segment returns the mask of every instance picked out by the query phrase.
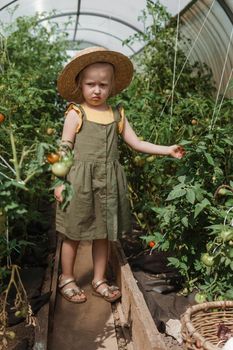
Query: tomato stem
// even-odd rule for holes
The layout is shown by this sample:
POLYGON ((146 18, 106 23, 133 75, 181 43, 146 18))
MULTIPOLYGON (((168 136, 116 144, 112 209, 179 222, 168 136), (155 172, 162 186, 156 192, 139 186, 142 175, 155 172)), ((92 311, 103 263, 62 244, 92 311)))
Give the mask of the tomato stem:
POLYGON ((12 130, 10 130, 10 138, 12 150, 13 156, 13 161, 15 172, 17 182, 20 182, 21 178, 20 177, 20 170, 18 162, 16 149, 14 136, 12 130))

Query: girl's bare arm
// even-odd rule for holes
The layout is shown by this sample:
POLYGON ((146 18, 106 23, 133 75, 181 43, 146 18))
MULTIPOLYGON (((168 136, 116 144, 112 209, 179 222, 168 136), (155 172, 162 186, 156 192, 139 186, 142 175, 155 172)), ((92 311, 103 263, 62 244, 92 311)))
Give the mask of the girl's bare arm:
MULTIPOLYGON (((76 131, 78 126, 81 121, 79 116, 78 115, 74 110, 70 110, 67 114, 65 120, 63 128, 62 137, 62 142, 66 143, 66 141, 70 141, 67 143, 70 147, 69 142, 75 143, 74 142, 76 131)), ((71 146, 70 148, 72 148, 71 146)))
POLYGON ((176 158, 182 158, 185 153, 185 152, 182 146, 177 145, 167 146, 157 145, 146 141, 142 141, 139 139, 130 125, 127 119, 125 117, 125 121, 124 126, 122 133, 122 136, 124 140, 130 147, 139 152, 151 154, 164 155, 168 155, 172 156, 176 158))
MULTIPOLYGON (((66 116, 63 128, 62 137, 62 143, 68 145, 72 150, 72 146, 74 142, 76 131, 78 126, 80 122, 80 118, 74 110, 70 110, 66 116)), ((62 192, 64 188, 64 185, 59 185, 61 186, 56 187, 54 191, 54 195, 56 199, 58 202, 62 202, 63 198, 62 197, 62 192)))

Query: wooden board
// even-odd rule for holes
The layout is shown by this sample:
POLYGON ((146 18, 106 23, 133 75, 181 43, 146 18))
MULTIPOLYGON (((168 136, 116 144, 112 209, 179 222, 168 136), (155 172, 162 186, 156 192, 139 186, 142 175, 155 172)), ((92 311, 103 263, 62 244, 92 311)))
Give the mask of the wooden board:
POLYGON ((129 265, 127 261, 122 248, 119 242, 115 242, 111 244, 111 254, 110 256, 112 268, 118 284, 121 288, 122 292, 121 307, 123 313, 125 328, 128 328, 131 336, 131 342, 130 346, 135 350, 140 350, 144 349, 149 350, 166 350, 167 348, 160 334, 157 329, 141 292, 138 287, 129 265))
MULTIPOLYGON (((49 321, 49 303, 46 303, 38 312, 36 317, 37 323, 36 321, 37 324, 35 328, 35 339, 34 343, 33 350, 47 350, 48 329, 49 321)), ((41 292, 42 294, 45 293, 50 292, 51 284, 52 268, 52 264, 53 256, 52 254, 48 256, 48 266, 45 273, 45 276, 41 292)))

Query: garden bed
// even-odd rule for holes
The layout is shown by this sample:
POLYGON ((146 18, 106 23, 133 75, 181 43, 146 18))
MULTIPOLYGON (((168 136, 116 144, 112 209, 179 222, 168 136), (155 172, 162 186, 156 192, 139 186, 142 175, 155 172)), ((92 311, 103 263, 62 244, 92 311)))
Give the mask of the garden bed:
POLYGON ((123 327, 128 329, 130 334, 134 349, 142 349, 144 348, 148 350, 158 349, 165 350, 166 348, 161 336, 157 329, 149 312, 142 294, 139 289, 133 276, 130 268, 126 260, 122 249, 119 244, 112 244, 111 265, 113 268, 114 274, 116 277, 117 283, 121 286, 122 294, 121 304, 123 327))
MULTIPOLYGON (((158 337, 159 341, 157 345, 161 343, 166 349, 179 350, 183 349, 180 327, 180 317, 186 310, 189 306, 195 304, 194 299, 192 294, 187 297, 179 294, 182 283, 182 279, 177 270, 167 266, 168 261, 167 259, 168 255, 155 250, 151 253, 151 249, 145 249, 140 237, 143 233, 135 228, 130 236, 124 237, 121 241, 121 250, 125 264, 130 271, 133 280, 132 284, 136 286, 137 290, 142 294, 138 297, 138 291, 137 294, 138 310, 144 305, 152 320, 150 332, 158 337), (172 332, 168 327, 172 324, 172 332)), ((124 306, 124 296, 122 303, 126 315, 130 307, 124 306)), ((127 276, 126 281, 131 289, 131 284, 127 276)), ((123 272, 126 267, 123 267, 123 272)))

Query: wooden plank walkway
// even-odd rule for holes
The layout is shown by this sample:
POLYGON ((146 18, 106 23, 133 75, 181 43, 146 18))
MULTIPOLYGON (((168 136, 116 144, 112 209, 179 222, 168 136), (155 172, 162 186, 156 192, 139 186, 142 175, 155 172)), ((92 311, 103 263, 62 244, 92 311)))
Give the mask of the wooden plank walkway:
POLYGON ((98 297, 93 296, 91 292, 92 269, 91 242, 83 242, 79 245, 75 268, 75 276, 79 282, 80 287, 84 289, 87 296, 87 302, 80 304, 76 304, 68 302, 57 293, 56 300, 56 304, 54 309, 53 326, 49 333, 48 344, 48 350, 62 350, 66 349, 73 350, 95 350, 99 349, 118 350, 114 322, 111 305, 102 299, 98 297))

